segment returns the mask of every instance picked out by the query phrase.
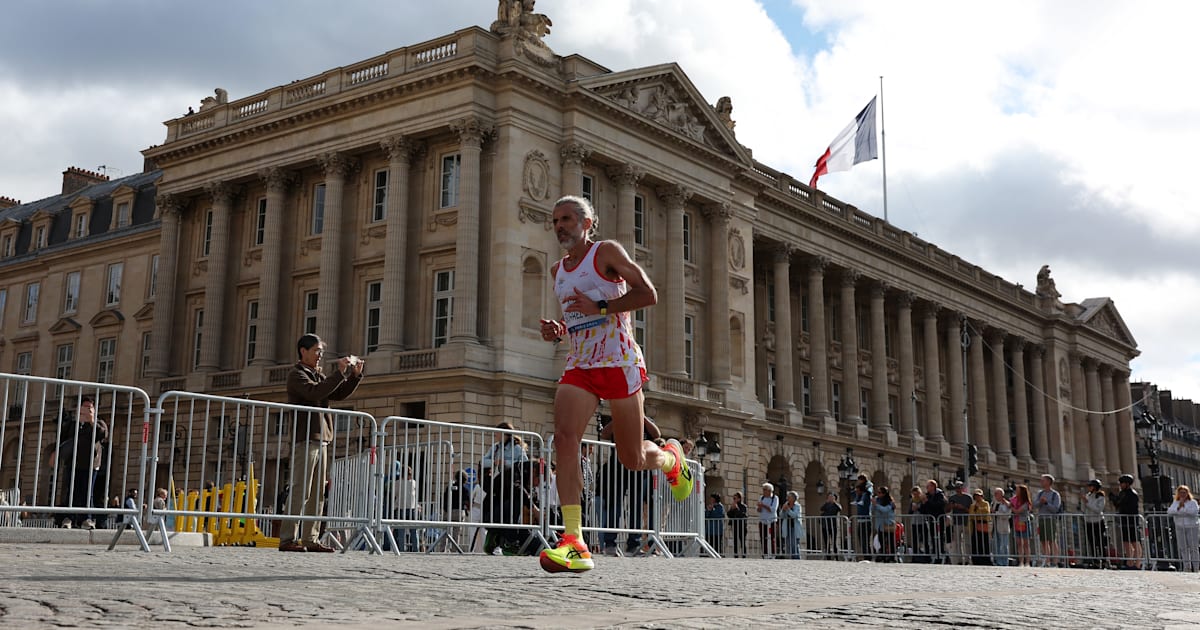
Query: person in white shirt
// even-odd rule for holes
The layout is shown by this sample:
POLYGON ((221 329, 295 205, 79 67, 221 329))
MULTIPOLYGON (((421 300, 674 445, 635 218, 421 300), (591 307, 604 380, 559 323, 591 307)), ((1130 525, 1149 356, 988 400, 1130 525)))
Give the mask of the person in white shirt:
MULTIPOLYGON (((392 504, 395 508, 395 518, 403 520, 417 520, 419 516, 418 489, 411 467, 404 466, 405 479, 394 482, 393 489, 392 504)), ((414 528, 395 528, 393 531, 398 547, 405 551, 419 551, 419 541, 418 530, 414 528), (402 536, 406 538, 406 542, 402 544, 400 540, 402 536)))
MULTIPOLYGON (((472 523, 481 523, 483 518, 483 510, 485 499, 487 495, 482 484, 477 479, 470 490, 470 507, 468 517, 468 521, 472 523)), ((470 541, 470 552, 483 551, 486 528, 479 526, 473 526, 468 529, 467 537, 470 541)))
POLYGON ((1174 517, 1177 544, 1182 564, 1182 570, 1193 572, 1200 571, 1200 505, 1192 496, 1189 488, 1185 485, 1181 485, 1176 488, 1175 499, 1166 512, 1174 517))
POLYGON ((774 559, 776 552, 776 525, 778 518, 779 497, 774 494, 774 486, 768 482, 762 484, 762 496, 756 505, 759 516, 759 529, 762 546, 763 558, 774 559))

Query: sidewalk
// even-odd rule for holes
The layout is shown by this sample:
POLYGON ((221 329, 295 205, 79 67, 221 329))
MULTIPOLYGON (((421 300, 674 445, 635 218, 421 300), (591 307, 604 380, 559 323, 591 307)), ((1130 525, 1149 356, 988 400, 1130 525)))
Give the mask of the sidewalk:
POLYGON ((1200 624, 1200 574, 793 561, 597 558, 597 569, 585 575, 544 574, 530 557, 447 556, 285 553, 265 549, 181 547, 169 554, 123 546, 112 552, 90 545, 0 545, 4 571, 0 581, 0 626, 16 628, 57 627, 337 627, 344 630, 394 628, 763 628, 848 628, 868 624, 891 628, 970 627, 977 628, 1192 628, 1200 624))

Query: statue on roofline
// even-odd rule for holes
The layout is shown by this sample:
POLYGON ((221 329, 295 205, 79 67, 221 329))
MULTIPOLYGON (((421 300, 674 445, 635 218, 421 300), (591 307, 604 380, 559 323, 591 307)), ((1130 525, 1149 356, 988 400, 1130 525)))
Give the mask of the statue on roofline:
POLYGON ((552 66, 557 64, 557 57, 542 40, 549 34, 552 22, 548 16, 534 12, 535 0, 499 0, 497 18, 490 28, 492 32, 506 38, 512 36, 515 40, 515 49, 540 65, 552 66))

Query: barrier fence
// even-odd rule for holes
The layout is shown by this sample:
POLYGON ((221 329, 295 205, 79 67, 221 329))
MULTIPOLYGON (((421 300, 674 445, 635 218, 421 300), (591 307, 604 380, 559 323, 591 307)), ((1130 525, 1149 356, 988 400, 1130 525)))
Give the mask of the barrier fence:
POLYGON ((6 415, 0 429, 0 487, 10 490, 8 505, 0 503, 0 515, 27 513, 53 519, 55 526, 67 527, 116 529, 109 549, 116 545, 126 524, 131 525, 143 550, 150 550, 140 525, 145 482, 146 441, 149 424, 149 396, 140 389, 115 385, 0 373, 0 398, 6 415))

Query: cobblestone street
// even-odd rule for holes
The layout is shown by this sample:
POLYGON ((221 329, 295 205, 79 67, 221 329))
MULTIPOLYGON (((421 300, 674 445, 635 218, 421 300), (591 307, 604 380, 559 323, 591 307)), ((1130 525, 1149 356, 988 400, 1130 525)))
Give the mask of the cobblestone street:
POLYGON ((178 548, 172 553, 59 545, 0 545, 5 574, 0 580, 0 627, 206 627, 473 628, 636 628, 855 627, 865 625, 893 628, 1133 628, 1196 627, 1200 622, 1200 575, 1190 574, 791 561, 597 558, 597 569, 585 575, 547 575, 532 558, 435 556, 373 557, 362 554, 288 554, 248 548, 178 548))

